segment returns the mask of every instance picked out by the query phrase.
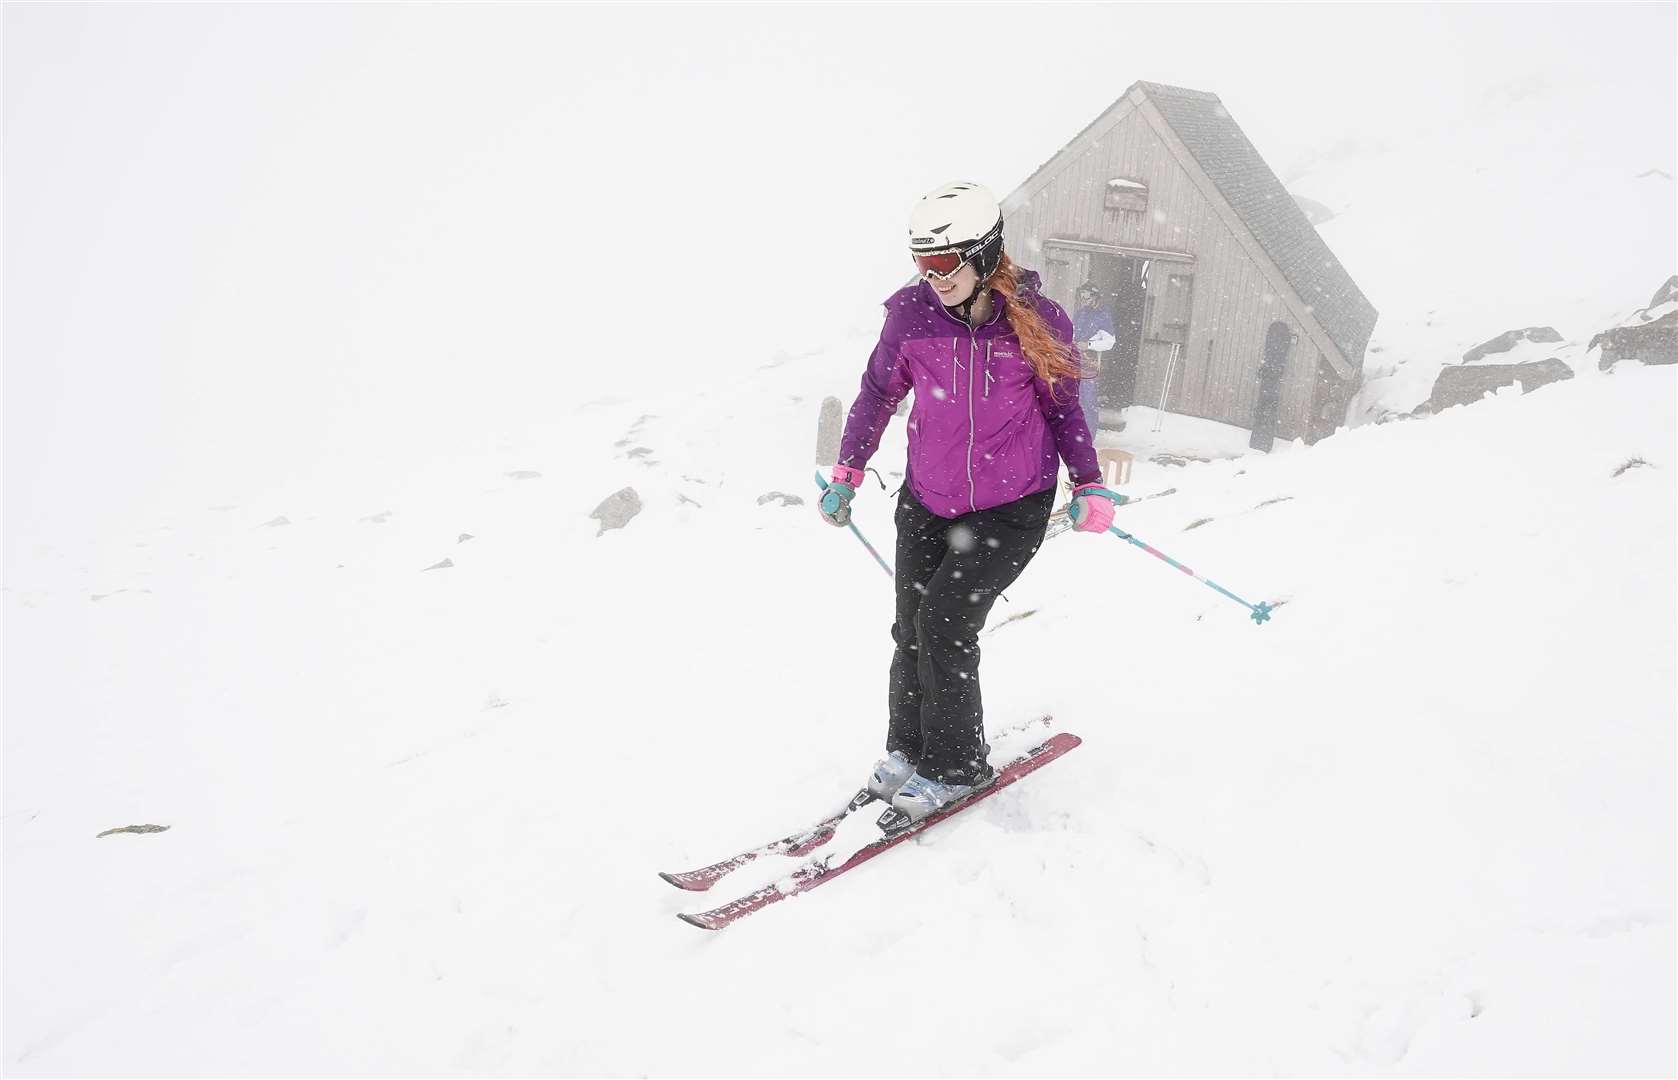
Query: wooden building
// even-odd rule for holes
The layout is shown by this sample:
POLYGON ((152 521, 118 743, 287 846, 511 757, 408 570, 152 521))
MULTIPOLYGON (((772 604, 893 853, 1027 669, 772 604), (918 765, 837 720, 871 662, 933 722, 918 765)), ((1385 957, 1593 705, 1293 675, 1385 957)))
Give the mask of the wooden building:
POLYGON ((1135 403, 1251 428, 1255 445, 1268 450, 1271 438, 1318 440, 1342 424, 1347 400, 1359 384, 1366 347, 1377 313, 1214 94, 1139 81, 1003 201, 1008 246, 1024 264, 1042 270, 1047 293, 1072 312, 1078 285, 1093 281, 1111 309, 1119 343, 1105 357, 1097 393, 1104 410, 1135 403))

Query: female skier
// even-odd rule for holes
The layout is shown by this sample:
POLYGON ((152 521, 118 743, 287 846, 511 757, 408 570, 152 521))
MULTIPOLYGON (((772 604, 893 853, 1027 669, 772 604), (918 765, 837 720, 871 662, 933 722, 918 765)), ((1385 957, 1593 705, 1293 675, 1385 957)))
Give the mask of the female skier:
POLYGON ((933 190, 912 207, 908 248, 922 278, 887 298, 885 325, 862 378, 820 512, 832 525, 845 526, 866 466, 898 404, 912 388, 915 402, 908 420, 908 463, 896 510, 895 613, 885 758, 876 764, 866 787, 915 822, 991 779, 978 676, 980 632, 997 595, 1016 580, 1045 537, 1060 460, 1065 460, 1073 487, 1070 511, 1078 531, 1104 532, 1113 521, 1113 495, 1102 487, 1093 441, 1078 402, 1079 353, 1072 344, 1073 326, 1062 308, 1039 292, 1039 275, 1016 266, 1004 250, 1002 212, 992 193, 978 184, 958 181, 933 190))

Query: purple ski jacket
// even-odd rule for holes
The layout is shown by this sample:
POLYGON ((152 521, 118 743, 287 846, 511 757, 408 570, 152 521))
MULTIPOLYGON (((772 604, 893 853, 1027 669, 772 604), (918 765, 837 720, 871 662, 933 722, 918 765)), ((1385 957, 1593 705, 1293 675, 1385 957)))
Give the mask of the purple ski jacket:
MULTIPOLYGON (((908 421, 908 487, 929 511, 946 518, 999 506, 1053 487, 1061 458, 1076 484, 1101 479, 1091 435, 1078 402, 1076 381, 1066 380, 1053 390, 1033 373, 1000 302, 990 321, 975 330, 948 312, 925 280, 897 291, 885 301, 886 321, 846 421, 838 464, 864 469, 900 401, 913 388, 914 402, 908 421)), ((1073 328, 1063 308, 1038 292, 1039 277, 1034 271, 1021 271, 1019 300, 1033 304, 1059 341, 1071 343, 1073 328)))

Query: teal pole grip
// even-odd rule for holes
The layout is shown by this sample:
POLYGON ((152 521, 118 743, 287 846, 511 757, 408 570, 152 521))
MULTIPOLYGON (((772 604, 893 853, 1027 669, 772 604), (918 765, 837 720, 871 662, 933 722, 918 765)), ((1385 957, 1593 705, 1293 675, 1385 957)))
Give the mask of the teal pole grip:
MULTIPOLYGON (((892 568, 866 539, 857 528, 853 521, 847 525, 851 531, 889 577, 895 577, 892 568)), ((825 492, 830 485, 828 480, 817 470, 815 474, 815 478, 818 485, 825 492)))

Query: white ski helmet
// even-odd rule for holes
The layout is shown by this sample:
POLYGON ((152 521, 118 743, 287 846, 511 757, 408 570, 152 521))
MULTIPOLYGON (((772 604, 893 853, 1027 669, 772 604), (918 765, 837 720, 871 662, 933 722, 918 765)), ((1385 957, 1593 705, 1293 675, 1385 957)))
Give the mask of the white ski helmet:
POLYGON ((999 265, 1002 252, 1003 219, 999 204, 988 188, 974 182, 954 182, 943 185, 923 196, 911 210, 909 229, 911 255, 923 255, 944 252, 958 252, 962 263, 972 262, 982 281, 987 280, 999 265))

